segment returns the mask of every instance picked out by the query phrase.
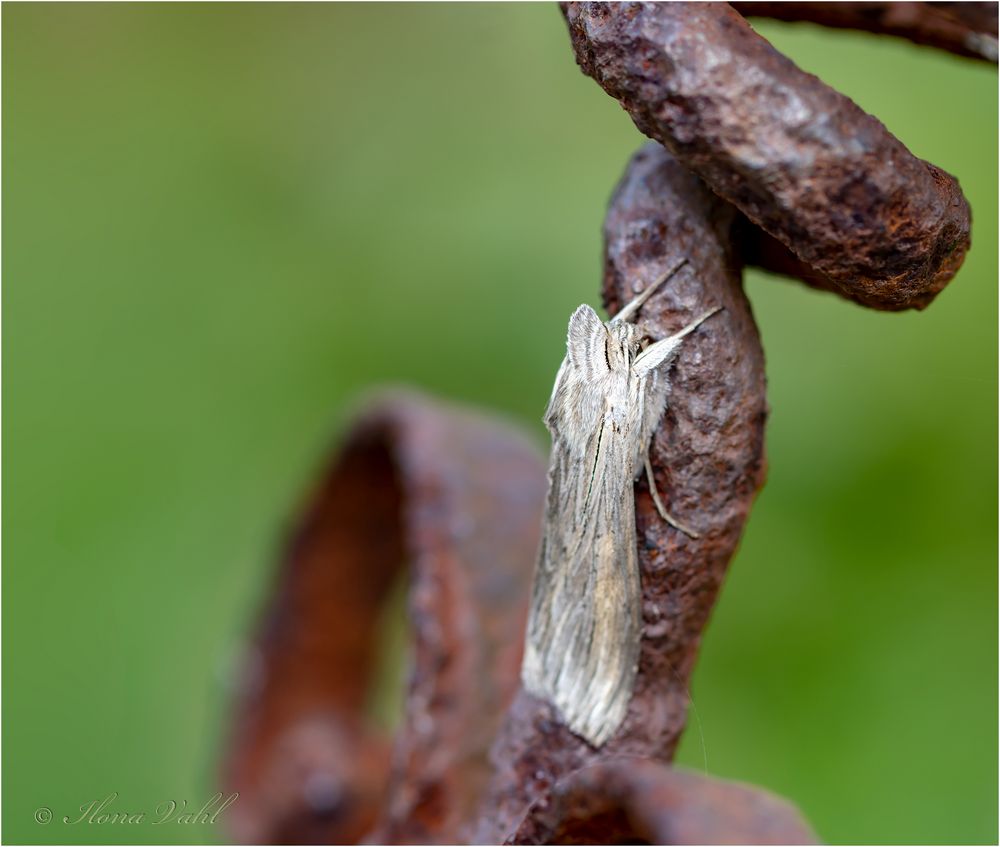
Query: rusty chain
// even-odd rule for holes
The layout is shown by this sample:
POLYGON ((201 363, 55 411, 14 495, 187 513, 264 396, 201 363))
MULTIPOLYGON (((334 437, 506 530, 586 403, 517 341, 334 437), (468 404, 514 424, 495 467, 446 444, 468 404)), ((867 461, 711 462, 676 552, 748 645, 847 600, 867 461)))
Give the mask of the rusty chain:
MULTIPOLYGON (((650 300, 650 323, 665 335, 708 307, 725 305, 725 313, 683 347, 669 410, 653 444, 652 458, 658 485, 681 515, 698 512, 699 540, 675 532, 658 520, 644 483, 636 486, 644 628, 638 681, 626 723, 599 751, 566 730, 552 707, 519 690, 518 665, 545 482, 543 460, 525 438, 504 425, 409 394, 387 394, 371 402, 310 499, 285 554, 278 582, 247 665, 225 771, 226 784, 242 794, 232 835, 244 842, 500 843, 722 843, 805 843, 815 838, 793 808, 763 791, 673 771, 669 766, 686 720, 688 684, 705 624, 764 474, 765 374, 759 336, 741 285, 742 267, 755 263, 875 309, 925 308, 958 270, 969 247, 969 208, 954 178, 912 154, 873 117, 777 52, 725 3, 569 3, 562 7, 579 65, 626 109, 651 142, 634 154, 610 204, 605 223, 604 299, 611 312, 682 256, 694 270, 650 300), (408 567, 411 667, 403 723, 391 743, 364 721, 380 609, 402 564, 408 567)), ((959 54, 996 61, 996 5, 989 3, 741 3, 738 10, 902 36, 959 54)))

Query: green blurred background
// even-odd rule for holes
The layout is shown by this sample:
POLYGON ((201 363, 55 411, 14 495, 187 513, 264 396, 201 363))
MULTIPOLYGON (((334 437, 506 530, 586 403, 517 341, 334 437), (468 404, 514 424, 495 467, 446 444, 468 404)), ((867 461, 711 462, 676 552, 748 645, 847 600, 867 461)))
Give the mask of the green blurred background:
MULTIPOLYGON (((117 811, 211 796, 226 710, 225 676, 265 593, 278 539, 359 389, 400 381, 513 416, 546 442, 539 420, 561 357, 567 315, 582 300, 598 305, 600 227, 609 192, 642 139, 622 110, 576 69, 561 16, 552 5, 7 5, 3 7, 4 324, 3 839, 7 842, 194 842, 226 838, 219 828, 65 826, 62 817, 117 790, 117 811), (56 815, 47 827, 32 820, 41 805, 56 815)), ((994 68, 886 38, 763 22, 758 29, 790 56, 881 118, 915 153, 958 175, 975 212, 974 247, 960 275, 926 313, 879 314, 756 272, 747 281, 768 356, 770 474, 706 637, 694 687, 695 710, 680 758, 688 766, 767 787, 797 802, 824 840, 835 842, 995 842, 997 838, 997 80, 994 68)))

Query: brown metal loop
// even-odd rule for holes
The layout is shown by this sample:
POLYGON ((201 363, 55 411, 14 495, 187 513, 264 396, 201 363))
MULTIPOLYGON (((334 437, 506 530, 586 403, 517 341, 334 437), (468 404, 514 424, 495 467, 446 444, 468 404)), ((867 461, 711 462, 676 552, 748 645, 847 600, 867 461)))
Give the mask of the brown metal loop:
POLYGON ((628 754, 670 761, 685 725, 689 682, 703 629, 765 471, 763 433, 766 410, 763 354, 730 240, 735 209, 717 197, 658 145, 649 144, 634 156, 614 195, 605 223, 604 297, 611 313, 683 257, 690 264, 644 306, 642 319, 656 337, 664 337, 710 307, 725 307, 686 342, 675 367, 670 404, 651 453, 657 483, 675 517, 702 530, 698 540, 674 531, 658 515, 644 484, 639 484, 636 511, 642 581, 644 630, 635 692, 623 728, 599 751, 569 731, 551 706, 521 691, 513 705, 492 753, 497 773, 483 807, 474 840, 482 844, 507 838, 528 805, 568 773, 609 756, 628 754))
POLYGON ((807 21, 833 28, 845 28, 901 37, 919 45, 931 46, 951 53, 996 64, 998 60, 997 47, 998 7, 996 2, 737 2, 730 4, 743 15, 767 17, 790 22, 807 21))
MULTIPOLYGON (((579 66, 622 104, 642 132, 666 146, 680 162, 790 252, 822 286, 864 305, 889 310, 925 307, 956 273, 969 247, 970 209, 954 177, 912 155, 879 121, 815 77, 802 71, 755 32, 727 3, 570 3, 563 6, 579 66)), ((750 261, 768 254, 752 242, 744 250, 750 261)))
POLYGON ((256 843, 354 843, 376 828, 381 840, 408 843, 453 841, 457 822, 468 818, 489 775, 486 753, 517 683, 529 580, 536 547, 544 486, 544 464, 533 443, 506 425, 411 394, 391 393, 372 400, 360 416, 294 529, 282 559, 278 584, 247 665, 226 772, 226 784, 242 798, 234 807, 233 835, 240 841, 256 843), (378 627, 385 598, 403 565, 409 569, 409 615, 412 650, 405 716, 392 746, 370 726, 365 710, 377 661, 378 627))
POLYGON ((766 845, 819 843, 796 809, 785 801, 761 789, 662 766, 647 760, 620 758, 576 771, 558 783, 528 811, 508 844, 658 844, 662 845, 747 844, 766 845))

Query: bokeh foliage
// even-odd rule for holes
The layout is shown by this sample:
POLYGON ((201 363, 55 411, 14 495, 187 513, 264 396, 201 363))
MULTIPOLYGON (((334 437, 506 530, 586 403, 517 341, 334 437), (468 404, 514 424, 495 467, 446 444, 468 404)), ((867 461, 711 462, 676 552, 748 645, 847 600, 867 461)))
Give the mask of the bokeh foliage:
MULTIPOLYGON (((610 190, 641 138, 621 109, 575 68, 562 20, 551 5, 14 5, 3 7, 4 322, 3 837, 6 842, 194 842, 225 837, 217 827, 63 825, 82 804, 119 791, 115 810, 136 811, 169 799, 199 804, 211 795, 226 718, 226 678, 270 579, 273 552, 298 498, 319 467, 357 392, 379 382, 405 383, 502 412, 543 434, 539 420, 561 353, 567 316, 581 300, 597 305, 601 221, 610 190), (47 828, 31 818, 40 805, 56 814, 47 828)), ((995 842, 997 835, 997 90, 995 69, 892 39, 762 22, 758 28, 783 51, 877 115, 915 152, 958 176, 974 208, 974 248, 960 276, 926 313, 878 314, 755 272, 747 282, 768 355, 770 475, 707 634, 694 686, 695 713, 680 758, 686 765, 768 787, 798 803, 824 839, 835 842, 995 842)))

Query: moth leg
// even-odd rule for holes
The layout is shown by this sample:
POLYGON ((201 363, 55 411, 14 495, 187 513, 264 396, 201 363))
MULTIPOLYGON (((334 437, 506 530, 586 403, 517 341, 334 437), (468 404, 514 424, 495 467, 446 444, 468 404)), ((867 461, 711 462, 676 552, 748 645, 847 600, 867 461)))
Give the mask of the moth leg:
POLYGON ((663 519, 670 525, 694 539, 699 539, 699 534, 675 520, 667 511, 661 499, 657 490, 648 453, 645 458, 645 468, 650 492, 658 512, 663 519))

